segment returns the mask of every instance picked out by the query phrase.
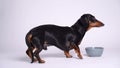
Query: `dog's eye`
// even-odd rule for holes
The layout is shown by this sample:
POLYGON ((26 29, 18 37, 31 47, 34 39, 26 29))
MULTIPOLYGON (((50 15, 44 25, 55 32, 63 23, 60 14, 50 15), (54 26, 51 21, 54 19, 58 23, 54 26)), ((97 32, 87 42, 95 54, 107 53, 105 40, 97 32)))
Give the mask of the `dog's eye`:
POLYGON ((94 22, 98 21, 94 18, 96 17, 92 17, 91 19, 90 17, 90 21, 94 23, 94 22))

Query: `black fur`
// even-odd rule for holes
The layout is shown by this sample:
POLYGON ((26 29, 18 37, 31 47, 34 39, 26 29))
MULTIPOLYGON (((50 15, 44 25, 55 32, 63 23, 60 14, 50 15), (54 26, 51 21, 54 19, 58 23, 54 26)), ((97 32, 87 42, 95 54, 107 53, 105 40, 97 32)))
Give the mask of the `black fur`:
POLYGON ((42 62, 38 60, 41 60, 39 56, 39 52, 43 50, 41 49, 47 50, 47 46, 53 46, 51 45, 55 46, 64 51, 68 51, 72 49, 73 49, 74 45, 75 46, 79 49, 79 46, 78 46, 83 38, 85 34, 88 29, 89 25, 92 21, 92 23, 98 22, 97 18, 96 20, 95 17, 90 14, 84 14, 75 24, 70 27, 66 27, 54 25, 42 25, 34 28, 29 31, 26 36, 26 43, 28 47, 28 50, 30 50, 30 52, 32 55, 32 63, 34 60, 34 56, 36 57, 39 62, 42 62), (33 53, 33 48, 37 48, 38 49, 34 52, 33 53), (28 40, 28 38, 31 34, 30 40, 28 40))

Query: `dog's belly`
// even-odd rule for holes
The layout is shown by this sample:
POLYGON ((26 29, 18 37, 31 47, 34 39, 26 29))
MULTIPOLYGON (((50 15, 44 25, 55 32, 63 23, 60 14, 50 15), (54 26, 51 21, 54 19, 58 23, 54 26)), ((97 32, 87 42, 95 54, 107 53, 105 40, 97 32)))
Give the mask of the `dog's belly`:
POLYGON ((44 46, 47 50, 47 46, 55 46, 60 49, 63 50, 67 50, 67 51, 71 49, 72 49, 70 45, 70 42, 68 42, 65 40, 67 39, 62 36, 60 38, 55 36, 54 35, 47 32, 46 31, 45 36, 44 46))
POLYGON ((44 46, 44 50, 47 50, 47 47, 50 46, 54 46, 64 51, 68 51, 72 49, 73 49, 71 45, 69 46, 57 44, 46 44, 45 42, 44 46))
POLYGON ((57 39, 49 37, 47 37, 46 39, 45 37, 44 48, 47 49, 47 46, 54 46, 62 50, 70 50, 71 49, 70 44, 66 45, 65 42, 63 42, 59 43, 61 42, 57 40, 57 39))
POLYGON ((55 38, 47 37, 46 39, 45 37, 44 47, 47 48, 47 46, 55 46, 60 49, 63 50, 67 49, 66 48, 65 45, 61 43, 57 40, 55 38))

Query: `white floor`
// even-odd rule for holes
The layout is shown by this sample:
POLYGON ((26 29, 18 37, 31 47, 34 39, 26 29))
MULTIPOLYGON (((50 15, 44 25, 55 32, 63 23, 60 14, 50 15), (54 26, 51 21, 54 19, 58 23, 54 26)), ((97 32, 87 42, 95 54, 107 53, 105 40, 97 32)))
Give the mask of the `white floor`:
POLYGON ((28 68, 89 68, 87 67, 94 68, 120 68, 120 54, 119 52, 120 50, 116 49, 104 49, 104 53, 103 53, 102 57, 90 57, 86 56, 86 52, 85 52, 83 48, 82 51, 82 52, 84 59, 80 60, 82 59, 78 59, 78 58, 72 49, 71 53, 70 51, 71 55, 73 55, 73 58, 65 58, 65 57, 64 53, 60 50, 56 49, 58 48, 51 47, 46 51, 42 51, 41 55, 40 53, 42 60, 43 58, 46 62, 44 64, 40 64, 36 62, 32 64, 29 62, 31 61, 24 52, 23 50, 22 50, 18 52, 4 52, 0 53, 0 68, 19 68, 23 67, 28 68))

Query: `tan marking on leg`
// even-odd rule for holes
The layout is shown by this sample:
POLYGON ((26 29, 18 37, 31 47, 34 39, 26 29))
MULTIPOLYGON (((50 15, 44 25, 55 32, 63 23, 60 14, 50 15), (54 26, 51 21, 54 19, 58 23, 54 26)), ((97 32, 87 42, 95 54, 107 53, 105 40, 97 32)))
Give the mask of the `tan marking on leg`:
POLYGON ((78 57, 81 59, 83 59, 82 55, 81 55, 79 47, 78 47, 74 45, 74 47, 73 47, 75 51, 76 52, 78 57))
POLYGON ((69 53, 69 51, 64 51, 64 55, 65 54, 67 58, 72 58, 72 57, 69 53))

